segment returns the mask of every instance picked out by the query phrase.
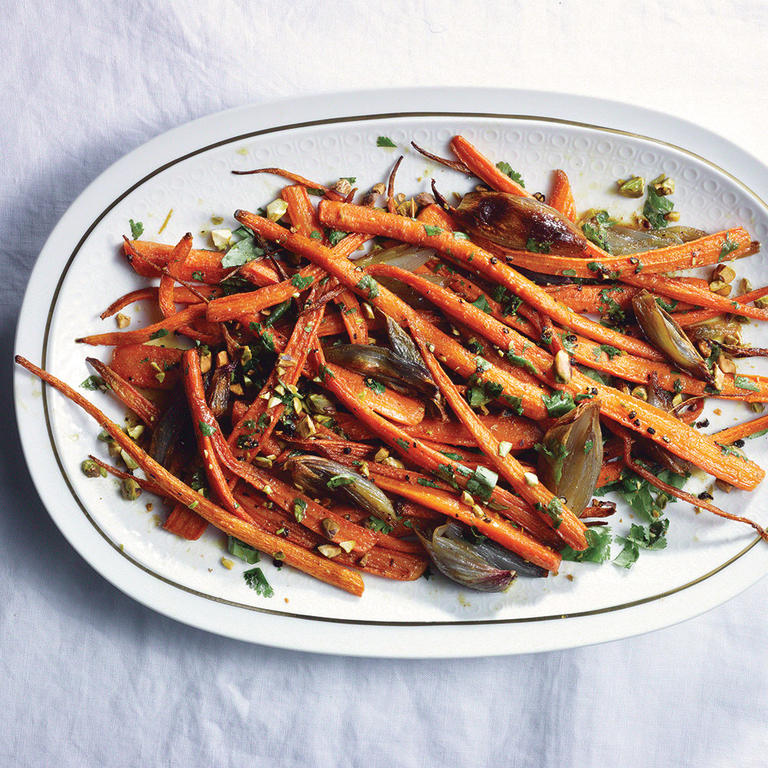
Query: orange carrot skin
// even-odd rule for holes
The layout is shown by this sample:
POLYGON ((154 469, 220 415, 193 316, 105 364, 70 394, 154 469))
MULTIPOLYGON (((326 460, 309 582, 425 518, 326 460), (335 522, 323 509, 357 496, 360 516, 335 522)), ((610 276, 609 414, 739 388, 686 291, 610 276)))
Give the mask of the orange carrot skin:
MULTIPOLYGON (((726 454, 711 440, 647 403, 624 396, 619 391, 595 382, 576 370, 566 389, 574 395, 595 391, 600 399, 602 413, 633 431, 647 431, 648 436, 682 458, 687 459, 714 476, 739 488, 752 489, 763 480, 764 471, 753 462, 738 460, 726 454)), ((248 227, 319 264, 349 287, 354 287, 380 309, 398 322, 407 322, 412 313, 409 307, 382 286, 359 284, 360 274, 349 262, 337 260, 324 248, 313 241, 285 231, 268 220, 243 211, 237 211, 236 218, 248 227)), ((433 344, 440 358, 471 356, 461 345, 451 340, 432 325, 426 325, 425 330, 426 341, 433 344)), ((517 383, 505 382, 504 372, 492 365, 483 375, 489 380, 499 382, 511 395, 520 392, 514 388, 517 383)), ((482 320, 484 329, 488 328, 488 316, 469 304, 465 309, 470 314, 476 312, 485 315, 482 320)), ((550 360, 546 352, 536 347, 529 349, 531 355, 536 355, 542 360, 550 360)), ((461 370, 448 361, 447 365, 465 376, 470 376, 476 366, 473 362, 470 369, 461 370)), ((380 211, 373 212, 362 208, 365 216, 396 218, 380 211)), ((327 223, 323 216, 323 205, 339 206, 326 200, 321 204, 320 219, 327 223)), ((519 354, 523 345, 531 345, 520 336, 519 354)), ((354 230, 357 226, 357 218, 352 214, 354 225, 346 228, 354 230)), ((525 416, 538 418, 526 408, 525 416)), ((408 220, 417 227, 424 227, 421 223, 408 220)), ((345 206, 345 210, 360 209, 354 206, 345 206)))
POLYGON ((525 197, 530 197, 531 193, 500 170, 486 158, 468 141, 464 137, 457 135, 451 140, 450 145, 456 155, 476 176, 484 181, 494 190, 525 197))
MULTIPOLYGON (((202 278, 202 282, 215 284, 224 279, 232 270, 221 266, 222 252, 205 250, 192 249, 183 264, 171 264, 174 246, 141 240, 132 240, 124 244, 124 253, 129 256, 129 248, 134 248, 138 256, 133 258, 131 265, 138 274, 147 277, 158 277, 158 266, 168 266, 171 275, 187 281, 195 281, 198 277, 197 272, 202 278)), ((280 282, 280 277, 273 267, 265 260, 255 260, 244 265, 238 271, 238 275, 257 285, 262 286, 280 282)))
POLYGON ((145 344, 129 344, 114 347, 111 364, 111 368, 120 376, 135 386, 143 388, 165 390, 174 388, 179 376, 179 367, 182 355, 182 350, 174 348, 145 344), (165 375, 158 377, 159 372, 165 375))
MULTIPOLYGON (((438 386, 458 418, 473 435, 485 456, 521 497, 532 505, 538 504, 546 509, 555 499, 554 495, 540 483, 532 485, 525 480, 525 469, 511 454, 503 457, 499 455, 499 442, 491 432, 485 428, 468 405, 427 347, 421 332, 425 322, 418 318, 412 318, 409 322, 425 362, 438 386)), ((557 517, 546 516, 566 544, 577 550, 584 550, 587 545, 584 526, 567 506, 561 503, 557 517)))
POLYGON ((128 331, 118 331, 92 335, 76 339, 76 342, 97 345, 119 346, 125 344, 137 344, 144 343, 173 331, 177 330, 205 314, 206 305, 202 303, 188 306, 188 307, 163 320, 140 329, 136 329, 128 331))
POLYGON ((576 214, 575 203, 567 174, 563 171, 558 169, 554 172, 552 190, 550 194, 549 205, 556 210, 563 214, 569 221, 576 221, 576 214))
POLYGON ((765 415, 749 421, 720 431, 713 435, 714 439, 721 445, 729 445, 740 439, 745 439, 756 433, 768 428, 768 415, 765 415))
MULTIPOLYGON (((167 318, 174 314, 176 310, 174 302, 174 279, 168 275, 163 274, 160 280, 160 284, 158 290, 158 302, 160 310, 163 316, 167 318)), ((191 250, 192 242, 192 237, 191 233, 187 233, 174 248, 172 252, 168 268, 181 268, 186 260, 191 250)))
POLYGON ((530 546, 531 540, 520 531, 510 526, 501 526, 499 521, 494 517, 479 518, 473 515, 472 510, 457 499, 455 495, 445 491, 410 484, 405 482, 378 475, 375 483, 384 490, 404 497, 466 524, 475 526, 480 533, 489 537, 533 563, 553 572, 557 571, 560 561, 558 553, 540 545, 534 548, 530 546))
POLYGON ((176 503, 169 514, 163 526, 166 531, 173 533, 187 540, 197 540, 201 537, 209 523, 187 507, 182 504, 176 503))
POLYGON ((160 411, 156 405, 135 389, 133 385, 124 379, 115 371, 97 359, 88 357, 86 361, 95 369, 116 397, 135 413, 148 426, 152 427, 159 421, 160 411))
MULTIPOLYGON (((681 313, 674 313, 675 320, 684 328, 716 317, 722 313, 717 310, 707 309, 681 313)), ((734 298, 735 301, 742 304, 751 302, 768 295, 768 286, 764 286, 748 293, 734 298)))
POLYGON ((235 517, 192 489, 154 460, 129 437, 121 428, 75 390, 20 356, 16 356, 15 361, 51 386, 58 390, 97 421, 123 449, 134 459, 150 478, 163 488, 165 495, 193 509, 199 515, 224 532, 234 536, 260 551, 273 556, 277 552, 283 552, 284 562, 325 582, 358 596, 363 594, 363 583, 359 574, 306 551, 262 530, 250 523, 235 517))
POLYGON ((525 301, 539 309, 556 321, 602 343, 606 343, 653 360, 664 361, 659 352, 646 342, 616 332, 582 316, 556 301, 548 293, 494 256, 466 239, 456 239, 452 232, 441 231, 436 233, 419 222, 379 210, 322 200, 319 209, 319 216, 324 225, 373 234, 379 234, 412 244, 436 249, 451 259, 456 259, 466 266, 481 273, 487 278, 508 288, 525 301))
MULTIPOLYGON (((118 298, 100 315, 101 320, 113 315, 131 304, 141 301, 158 301, 158 288, 150 286, 132 291, 118 298)), ((173 303, 193 304, 200 302, 200 297, 184 286, 174 286, 173 303)), ((206 299, 211 300, 218 297, 222 294, 222 289, 216 286, 201 286, 201 293, 206 299)))

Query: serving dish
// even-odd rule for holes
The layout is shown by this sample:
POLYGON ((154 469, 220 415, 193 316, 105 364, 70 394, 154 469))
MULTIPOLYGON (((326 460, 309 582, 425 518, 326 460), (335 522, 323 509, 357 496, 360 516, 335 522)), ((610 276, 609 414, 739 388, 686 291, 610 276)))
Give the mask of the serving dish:
MULTIPOLYGON (((97 315, 113 297, 139 284, 118 256, 118 244, 131 219, 143 221, 147 237, 173 243, 193 225, 197 234, 211 229, 211 216, 230 220, 235 208, 255 208, 271 198, 281 185, 276 177, 237 177, 229 171, 277 164, 323 180, 355 174, 362 189, 384 177, 398 151, 377 146, 377 136, 389 136, 407 155, 398 180, 404 192, 422 190, 433 176, 448 190, 466 184, 407 149, 410 139, 441 152, 451 135, 461 132, 494 158, 504 159, 524 173, 529 188, 546 190, 549 171, 560 166, 569 172, 580 207, 606 205, 619 214, 633 204, 609 193, 614 180, 636 172, 651 178, 662 171, 677 179, 676 204, 687 224, 713 230, 743 223, 757 240, 768 238, 768 210, 760 199, 768 180, 766 167, 726 141, 682 121, 622 104, 531 92, 450 89, 344 94, 235 110, 201 119, 159 137, 114 164, 79 197, 52 233, 33 272, 19 322, 16 349, 74 385, 86 378, 83 349, 72 341, 87 332, 107 330, 97 315)), ((567 564, 556 578, 519 584, 504 595, 469 594, 440 579, 399 585, 369 577, 363 600, 340 594, 288 569, 268 573, 277 595, 269 600, 250 591, 236 573, 221 567, 221 536, 210 530, 199 543, 176 540, 158 527, 159 504, 146 511, 146 495, 133 504, 122 503, 110 482, 93 484, 76 469, 91 448, 96 431, 83 415, 20 370, 15 379, 17 414, 24 452, 41 498, 64 535, 96 570, 122 590, 160 612, 202 628, 241 639, 308 651, 387 656, 466 656, 532 652, 615 639, 684 620, 729 598, 766 573, 768 556, 750 531, 694 513, 681 502, 673 506, 668 550, 644 556, 630 572, 614 567, 567 564)), ((765 522, 763 490, 750 494, 733 491, 723 505, 765 522)), ((766 281, 760 255, 738 269, 756 285, 766 281)), ((743 406, 723 407, 718 423, 725 426, 746 418, 743 406)), ((768 454, 757 440, 749 446, 749 456, 765 466, 768 454)), ((99 395, 99 405, 120 418, 123 411, 99 395)), ((631 521, 626 511, 616 525, 617 533, 631 521)))

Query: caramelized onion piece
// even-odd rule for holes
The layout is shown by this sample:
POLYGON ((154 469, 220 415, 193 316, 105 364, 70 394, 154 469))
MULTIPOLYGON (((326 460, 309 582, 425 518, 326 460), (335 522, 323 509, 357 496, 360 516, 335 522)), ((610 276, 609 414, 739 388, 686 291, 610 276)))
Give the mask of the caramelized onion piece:
POLYGON ((459 207, 450 211, 461 227, 470 235, 478 235, 493 243, 512 250, 537 250, 554 254, 581 257, 588 256, 587 241, 582 232, 558 211, 532 197, 525 197, 490 191, 475 192, 465 195, 459 207))
POLYGON ((584 402, 557 420, 544 435, 539 451, 538 474, 540 481, 554 494, 565 499, 566 504, 577 516, 587 506, 595 491, 603 460, 603 447, 599 416, 599 404, 591 400, 584 402))
POLYGON ((677 322, 657 302, 653 295, 644 290, 637 294, 632 301, 635 316, 647 339, 670 359, 678 367, 694 375, 698 375, 708 381, 712 381, 713 377, 704 360, 677 322))

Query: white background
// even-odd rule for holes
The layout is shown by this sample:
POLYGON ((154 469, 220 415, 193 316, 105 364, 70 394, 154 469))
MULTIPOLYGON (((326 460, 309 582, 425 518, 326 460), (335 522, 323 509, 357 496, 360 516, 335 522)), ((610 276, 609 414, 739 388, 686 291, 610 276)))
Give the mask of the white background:
POLYGON ((726 605, 683 625, 631 640, 573 651, 524 657, 432 662, 347 659, 277 651, 215 637, 154 614, 112 588, 74 553, 48 519, 23 466, 11 417, 10 364, 14 326, 26 279, 47 234, 78 193, 115 159, 168 128, 222 108, 327 91, 406 85, 475 85, 567 91, 628 101, 683 116, 721 133, 768 163, 765 147, 768 5, 760 0, 648 2, 310 2, 131 2, 12 0, 0 9, 0 50, 2 54, 0 148, 0 332, 5 433, 0 466, 0 766, 220 766, 481 766, 765 766, 768 675, 763 649, 768 632, 764 580, 726 605))

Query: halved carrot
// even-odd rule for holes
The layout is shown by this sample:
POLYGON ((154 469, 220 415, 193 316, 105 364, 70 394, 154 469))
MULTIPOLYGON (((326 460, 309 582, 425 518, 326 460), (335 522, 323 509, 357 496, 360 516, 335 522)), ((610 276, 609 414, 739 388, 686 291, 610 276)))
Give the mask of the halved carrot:
POLYGON ((548 203, 551 207, 563 214, 569 221, 576 221, 576 214, 575 203, 567 174, 562 170, 559 169, 554 171, 552 187, 549 198, 548 203))
POLYGON ((469 141, 462 136, 458 135, 451 140, 450 145, 456 155, 474 175, 486 182, 492 189, 520 196, 530 197, 531 193, 499 169, 476 149, 469 141))
MULTIPOLYGON (((687 312, 674 313, 675 320, 684 328, 716 317, 722 313, 718 310, 714 309, 705 309, 687 312)), ((768 295, 768 286, 764 286, 750 292, 734 298, 733 300, 741 304, 749 303, 768 295)))
POLYGON ((163 528, 167 531, 188 540, 196 540, 201 537, 208 525, 208 522, 186 506, 182 504, 176 503, 164 522, 163 528))
MULTIPOLYGON (((151 301, 156 302, 158 298, 158 287, 145 287, 130 292, 118 298, 99 315, 102 320, 115 314, 131 304, 141 301, 151 301)), ((183 304, 193 304, 200 302, 200 297, 184 286, 174 286, 173 302, 183 304)), ((203 292, 206 299, 211 300, 222 294, 222 289, 217 286, 205 286, 203 292)))
POLYGON ((730 445, 738 440, 742 440, 764 430, 768 429, 768 415, 764 415, 744 423, 716 432, 712 436, 720 445, 730 445))
POLYGON ((94 368, 117 398, 138 416, 148 426, 153 427, 157 422, 160 416, 160 411, 156 405, 135 389, 133 385, 122 377, 114 370, 96 358, 87 357, 86 361, 94 368))
MULTIPOLYGON (((169 264, 172 258, 174 246, 142 240, 134 240, 124 243, 124 253, 129 256, 129 249, 134 250, 138 256, 129 259, 132 267, 140 275, 147 277, 157 277, 159 267, 168 266, 171 276, 180 278, 187 281, 198 281, 206 283, 218 283, 234 270, 221 267, 222 253, 218 251, 192 249, 184 263, 175 265, 169 264)), ((263 286, 280 282, 280 277, 272 265, 265 259, 250 261, 237 269, 238 276, 245 278, 256 285, 263 286)))
MULTIPOLYGON (((175 314, 176 310, 174 302, 174 280, 168 273, 161 276, 158 291, 158 304, 163 317, 169 317, 175 314)), ((174 248, 167 268, 169 270, 176 268, 180 269, 183 265, 190 253, 192 244, 192 237, 191 233, 186 233, 174 248)))
POLYGON ((143 470, 155 482, 163 489, 164 494, 193 509, 196 513, 221 530, 238 538, 253 547, 272 556, 277 552, 283 553, 285 563, 305 572, 327 583, 359 596, 363 593, 363 582, 358 574, 327 559, 319 557, 232 515, 192 489, 154 460, 115 423, 81 395, 63 382, 17 354, 16 362, 60 392, 94 418, 143 470))
POLYGON ((179 366, 183 350, 171 347, 165 347, 149 344, 128 344, 114 347, 111 364, 111 368, 119 375, 134 386, 151 389, 173 389, 179 377, 179 366))
POLYGON ((205 314, 206 307, 204 303, 191 305, 160 321, 141 328, 123 332, 117 331, 91 335, 76 339, 75 342, 96 345, 118 346, 128 344, 140 344, 157 338, 161 338, 171 332, 177 330, 205 314))

